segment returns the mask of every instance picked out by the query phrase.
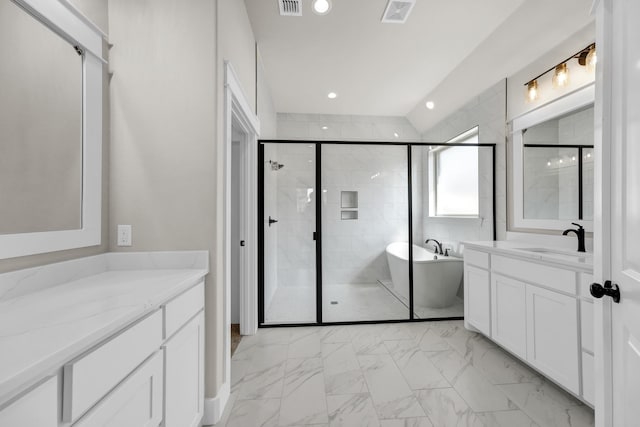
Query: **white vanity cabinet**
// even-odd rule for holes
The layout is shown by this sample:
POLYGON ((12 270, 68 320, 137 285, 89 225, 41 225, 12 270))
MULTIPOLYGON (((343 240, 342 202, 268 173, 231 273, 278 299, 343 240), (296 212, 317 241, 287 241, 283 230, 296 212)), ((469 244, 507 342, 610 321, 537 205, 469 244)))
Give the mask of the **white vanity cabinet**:
POLYGON ((580 265, 578 260, 565 266, 559 261, 534 255, 528 259, 525 251, 506 249, 507 243, 488 241, 486 250, 479 244, 467 244, 465 250, 465 325, 482 333, 551 379, 589 404, 593 404, 593 332, 592 301, 587 289, 592 277, 587 270, 591 267, 587 264, 580 265), (494 249, 500 243, 499 250, 494 249))
POLYGON ((466 249, 465 254, 464 270, 465 322, 486 335, 491 335, 491 303, 490 298, 491 294, 490 289, 489 254, 466 249))
POLYGON ((165 394, 164 427, 193 427, 198 426, 203 416, 204 388, 204 287, 200 284, 165 306, 166 331, 169 339, 163 345, 165 361, 165 394))
POLYGON ((492 320, 491 337, 498 343, 515 354, 522 358, 526 358, 527 354, 527 335, 523 333, 526 329, 527 323, 527 294, 526 283, 497 274, 493 274, 491 278, 491 287, 490 291, 491 299, 491 310, 492 320))

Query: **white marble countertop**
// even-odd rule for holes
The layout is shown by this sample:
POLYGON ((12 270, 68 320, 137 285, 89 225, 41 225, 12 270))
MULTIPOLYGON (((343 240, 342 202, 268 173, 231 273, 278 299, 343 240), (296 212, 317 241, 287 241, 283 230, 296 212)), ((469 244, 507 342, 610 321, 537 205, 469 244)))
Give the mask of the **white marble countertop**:
POLYGON ((465 248, 473 249, 513 257, 540 262, 557 266, 588 272, 593 272, 593 253, 583 253, 555 247, 535 244, 525 242, 508 240, 506 241, 485 241, 463 242, 465 248))
MULTIPOLYGON (((125 262, 115 266, 107 262, 107 270, 26 293, 15 297, 0 299, 0 404, 40 379, 55 373, 64 364, 123 328, 130 323, 157 309, 163 304, 198 282, 208 273, 208 264, 183 268, 164 268, 160 264, 150 268, 144 263, 137 263, 143 268, 135 270, 135 263, 125 262), (122 267, 117 270, 112 267, 122 267)), ((31 273, 23 275, 22 280, 44 270, 57 268, 53 265, 22 271, 31 273)), ((125 261, 129 261, 139 254, 129 257, 118 255, 125 261)), ((86 261, 95 263, 96 257, 89 257, 86 261)), ((99 257, 107 257, 112 254, 105 254, 99 257)), ((199 251, 190 253, 202 255, 199 251)))

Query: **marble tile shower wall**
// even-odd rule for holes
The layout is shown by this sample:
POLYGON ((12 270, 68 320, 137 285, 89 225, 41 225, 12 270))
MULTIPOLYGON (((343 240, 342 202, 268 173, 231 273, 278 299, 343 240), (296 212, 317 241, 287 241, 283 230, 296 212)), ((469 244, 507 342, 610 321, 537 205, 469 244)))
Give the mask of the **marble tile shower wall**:
POLYGON ((362 145, 323 145, 322 166, 322 210, 323 232, 323 283, 330 285, 339 284, 374 283, 378 280, 391 280, 386 258, 385 249, 389 243, 408 240, 408 217, 407 152, 406 147, 362 145), (358 191, 358 220, 341 220, 341 210, 340 197, 341 191, 358 191))
POLYGON ((302 286, 311 288, 315 287, 315 269, 316 261, 315 242, 312 235, 315 230, 315 206, 316 201, 315 186, 315 150, 313 145, 303 144, 277 144, 277 156, 273 160, 285 166, 277 171, 269 172, 277 175, 276 194, 276 202, 277 216, 272 216, 279 221, 270 228, 277 230, 277 280, 278 286, 302 286))
POLYGON ((419 141, 420 135, 405 117, 364 116, 350 115, 291 114, 279 113, 277 117, 277 139, 304 140, 323 140, 346 141, 356 140, 365 141, 419 141))
MULTIPOLYGON (((445 142, 476 126, 479 126, 479 143, 496 143, 496 224, 497 238, 501 240, 506 238, 507 223, 506 186, 506 82, 502 80, 469 102, 457 111, 421 135, 423 141, 431 142, 445 142)), ((493 240, 491 230, 492 224, 491 207, 492 177, 487 173, 491 170, 491 156, 490 149, 484 149, 480 154, 479 168, 481 175, 480 180, 481 218, 474 219, 456 218, 438 218, 428 217, 428 206, 423 211, 423 240, 429 237, 445 241, 454 246, 454 250, 458 251, 460 242, 467 240, 493 240)), ((423 205, 429 202, 425 200, 423 205)))

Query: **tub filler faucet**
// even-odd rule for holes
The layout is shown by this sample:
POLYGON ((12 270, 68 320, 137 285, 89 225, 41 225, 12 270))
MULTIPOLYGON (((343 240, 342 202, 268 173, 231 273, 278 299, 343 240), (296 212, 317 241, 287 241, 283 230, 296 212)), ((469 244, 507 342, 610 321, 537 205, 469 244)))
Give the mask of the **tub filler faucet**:
POLYGON ((425 245, 426 245, 430 242, 434 242, 435 244, 434 246, 436 255, 437 254, 441 255, 445 254, 443 252, 442 244, 438 241, 430 238, 425 241, 425 245))

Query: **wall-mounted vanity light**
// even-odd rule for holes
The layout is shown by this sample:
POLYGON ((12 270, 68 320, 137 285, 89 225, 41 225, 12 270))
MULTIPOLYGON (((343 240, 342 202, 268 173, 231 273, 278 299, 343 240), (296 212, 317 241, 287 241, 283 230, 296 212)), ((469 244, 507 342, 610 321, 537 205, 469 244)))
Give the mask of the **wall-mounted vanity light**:
POLYGON ((570 83, 569 76, 569 62, 573 59, 577 59, 579 65, 587 67, 588 72, 594 72, 597 60, 595 43, 588 46, 560 63, 550 68, 532 79, 525 84, 527 92, 527 100, 530 102, 537 100, 540 94, 538 86, 538 80, 549 72, 554 71, 552 79, 553 88, 561 88, 566 86, 570 83))

